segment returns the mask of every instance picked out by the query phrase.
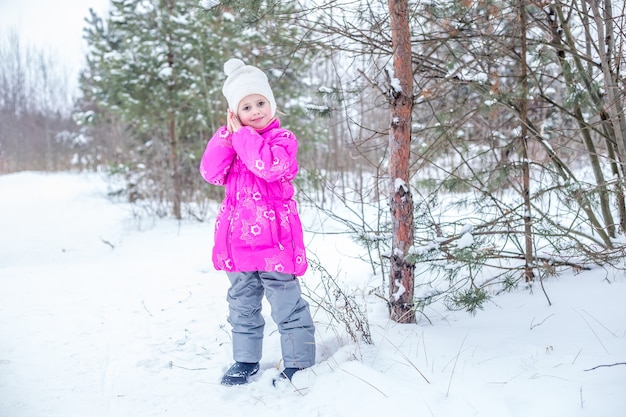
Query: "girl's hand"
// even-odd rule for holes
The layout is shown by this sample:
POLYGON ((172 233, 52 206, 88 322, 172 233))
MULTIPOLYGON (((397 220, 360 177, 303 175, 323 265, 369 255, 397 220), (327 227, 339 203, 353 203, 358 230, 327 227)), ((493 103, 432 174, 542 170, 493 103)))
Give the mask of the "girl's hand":
POLYGON ((227 130, 231 133, 237 132, 242 126, 240 120, 236 114, 229 109, 228 108, 227 119, 227 130))

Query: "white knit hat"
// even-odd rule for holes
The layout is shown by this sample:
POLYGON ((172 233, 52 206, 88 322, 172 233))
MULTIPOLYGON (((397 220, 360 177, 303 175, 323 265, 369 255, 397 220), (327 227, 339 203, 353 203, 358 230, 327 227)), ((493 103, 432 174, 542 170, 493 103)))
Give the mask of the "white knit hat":
POLYGON ((257 67, 249 65, 245 65, 243 61, 234 57, 225 62, 224 67, 224 71, 227 77, 222 90, 223 94, 227 99, 230 110, 236 113, 238 105, 243 98, 252 94, 259 94, 265 97, 268 101, 271 111, 271 117, 274 117, 276 110, 276 102, 266 74, 257 67))

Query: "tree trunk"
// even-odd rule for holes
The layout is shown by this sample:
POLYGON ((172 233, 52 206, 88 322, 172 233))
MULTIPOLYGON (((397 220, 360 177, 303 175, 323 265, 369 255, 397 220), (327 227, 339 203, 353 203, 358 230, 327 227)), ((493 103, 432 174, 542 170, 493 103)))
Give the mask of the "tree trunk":
MULTIPOLYGON (((182 219, 181 207, 182 195, 182 190, 179 165, 178 156, 178 141, 176 127, 176 117, 174 109, 175 104, 174 93, 175 88, 174 81, 175 68, 174 67, 174 52, 172 48, 172 32, 168 28, 168 64, 172 73, 172 78, 168 80, 169 106, 167 111, 169 123, 169 134, 170 160, 173 190, 173 214, 177 220, 182 219)), ((169 13, 173 15, 173 1, 169 0, 167 4, 169 13)))
MULTIPOLYGON (((598 34, 598 47, 600 64, 602 71, 606 98, 605 109, 609 116, 607 130, 612 131, 617 153, 617 157, 621 170, 613 170, 613 173, 621 174, 622 180, 626 172, 626 122, 619 84, 619 63, 617 70, 613 71, 613 55, 615 51, 615 35, 613 27, 613 16, 610 1, 604 0, 604 12, 601 13, 596 2, 590 2, 591 7, 598 34)), ((620 215, 620 225, 623 233, 626 226, 626 209, 621 181, 616 181, 617 204, 620 215)), ((615 238, 615 232, 610 236, 615 238)))
MULTIPOLYGON (((552 41, 556 51, 559 63, 562 69, 566 85, 572 86, 576 85, 576 76, 581 77, 582 81, 589 90, 593 101, 597 106, 601 117, 606 112, 602 109, 603 105, 600 97, 593 93, 591 80, 585 75, 584 67, 576 54, 575 41, 559 3, 555 3, 554 7, 550 6, 548 10, 550 18, 550 28, 552 35, 552 41), (561 39, 561 32, 565 37, 567 46, 573 51, 572 55, 575 71, 574 73, 566 57, 566 48, 561 39)), ((607 247, 612 247, 612 241, 609 233, 615 229, 610 229, 606 226, 614 223, 612 218, 606 185, 598 154, 590 134, 580 103, 574 103, 571 112, 579 125, 582 138, 588 153, 599 191, 601 210, 603 214, 603 223, 601 223, 593 211, 592 207, 579 196, 574 196, 581 208, 587 215, 590 223, 607 247)), ((617 144, 620 155, 624 144, 618 141, 617 144)))
POLYGON ((534 274, 533 263, 534 259, 533 246, 533 240, 531 218, 530 179, 530 164, 528 158, 528 142, 529 138, 527 101, 528 91, 527 62, 526 63, 527 48, 526 29, 527 31, 525 4, 526 0, 520 0, 521 45, 521 74, 522 94, 520 106, 521 130, 522 149, 523 185, 524 214, 525 258, 524 276, 526 282, 530 282, 534 280, 534 274))
POLYGON ((389 139, 390 149, 389 171, 392 184, 390 202, 393 230, 390 276, 390 292, 389 303, 391 319, 401 323, 415 323, 415 313, 413 304, 414 286, 414 265, 406 261, 413 239, 413 204, 409 180, 410 147, 413 101, 413 83, 412 58, 408 12, 408 0, 389 0, 389 5, 393 52, 393 71, 390 89, 391 118, 389 139))

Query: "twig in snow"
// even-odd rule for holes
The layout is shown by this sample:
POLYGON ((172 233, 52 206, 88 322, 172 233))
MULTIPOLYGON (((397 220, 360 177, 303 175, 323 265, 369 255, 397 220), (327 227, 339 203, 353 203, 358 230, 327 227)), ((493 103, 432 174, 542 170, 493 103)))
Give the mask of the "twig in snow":
POLYGON ((463 340, 459 348, 459 350, 455 359, 448 386, 446 394, 446 399, 449 395, 450 389, 452 381, 452 380, 460 354, 461 354, 462 348, 467 337, 467 335, 466 335, 463 340))
POLYGON ((208 368, 189 368, 181 366, 176 365, 172 362, 174 361, 169 361, 169 367, 172 368, 177 368, 192 371, 208 370, 208 368))
POLYGON ((621 363, 608 364, 604 364, 593 367, 594 368, 585 369, 585 371, 590 371, 603 367, 611 367, 621 365, 626 365, 626 362, 619 362, 621 363))
MULTIPOLYGON (((551 317, 554 316, 554 313, 548 316, 543 320, 540 322, 536 324, 534 324, 531 322, 530 330, 531 328, 531 330, 541 325, 551 317)), ((534 319, 533 317, 533 321, 534 323, 534 319)))
POLYGON ((388 398, 388 397, 385 393, 375 386, 369 382, 362 378, 342 368, 340 368, 342 371, 360 380, 370 386, 374 389, 380 393, 385 397, 388 398))
POLYGON ((583 309, 582 311, 595 321, 601 326, 608 332, 615 337, 619 337, 614 332, 609 329, 601 322, 585 310, 583 309))
POLYGON ((145 303, 145 300, 142 300, 142 304, 145 310, 149 315, 151 317, 153 317, 152 313, 149 311, 145 303))
POLYGON ((102 238, 99 239, 105 244, 108 245, 111 249, 115 249, 115 246, 110 242, 109 241, 102 238))
POLYGON ((576 311, 581 317, 585 322, 592 332, 596 338, 602 346, 607 354, 609 354, 609 352, 608 350, 596 332, 586 319, 580 312, 576 311))
POLYGON ((545 274, 541 274, 540 279, 539 278, 541 288, 546 298, 549 305, 552 306, 551 300, 550 299, 545 289, 543 282, 543 275, 545 274))
POLYGON ((430 382, 426 377, 414 363, 400 350, 399 346, 397 346, 393 343, 384 335, 382 335, 383 338, 395 348, 397 353, 398 353, 413 367, 428 384, 430 384, 430 382))
POLYGON ((580 387, 580 405, 582 409, 584 406, 583 393, 583 389, 584 388, 580 387))

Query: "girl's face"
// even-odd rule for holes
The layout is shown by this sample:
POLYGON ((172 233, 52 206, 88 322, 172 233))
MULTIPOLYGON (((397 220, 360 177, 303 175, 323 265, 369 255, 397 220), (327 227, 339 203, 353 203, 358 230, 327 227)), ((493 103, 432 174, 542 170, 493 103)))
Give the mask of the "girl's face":
POLYGON ((251 127, 258 130, 263 128, 268 125, 271 120, 271 110, 270 105, 266 98, 259 94, 254 94, 244 97, 240 102, 237 109, 237 113, 242 125, 251 127))

